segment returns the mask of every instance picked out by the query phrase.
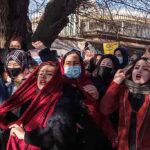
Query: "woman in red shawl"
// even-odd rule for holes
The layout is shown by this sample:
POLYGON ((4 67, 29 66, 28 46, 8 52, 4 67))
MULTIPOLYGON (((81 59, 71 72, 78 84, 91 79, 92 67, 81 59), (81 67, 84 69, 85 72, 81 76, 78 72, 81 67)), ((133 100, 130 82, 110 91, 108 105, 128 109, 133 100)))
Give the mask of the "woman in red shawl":
MULTIPOLYGON (((100 121, 98 111, 97 113, 96 102, 98 97, 97 93, 98 93, 96 89, 84 74, 84 68, 81 57, 79 53, 79 52, 74 50, 66 54, 63 61, 62 60, 61 68, 64 79, 63 91, 63 95, 69 99, 68 101, 66 100, 61 101, 61 110, 59 105, 59 110, 63 115, 59 114, 59 118, 55 117, 59 120, 60 116, 68 116, 63 118, 65 120, 61 124, 56 121, 55 122, 51 121, 55 115, 56 111, 50 118, 49 125, 45 127, 45 129, 40 128, 35 131, 36 130, 28 131, 21 131, 23 130, 20 126, 16 125, 11 126, 12 127, 11 133, 16 135, 20 139, 24 139, 26 143, 31 143, 34 145, 40 145, 41 147, 45 144, 41 145, 39 144, 42 143, 43 139, 47 139, 48 140, 53 138, 51 137, 55 132, 55 134, 59 134, 58 130, 54 130, 53 131, 54 127, 52 124, 56 124, 55 125, 55 129, 58 123, 60 125, 59 128, 64 131, 59 138, 54 138, 56 142, 57 141, 65 141, 63 142, 59 142, 59 147, 57 144, 57 148, 53 148, 52 139, 49 143, 49 147, 44 146, 46 147, 44 148, 49 148, 51 150, 55 149, 56 150, 84 150, 96 150, 100 148, 98 147, 101 143, 99 145, 100 137, 100 133, 98 129, 100 121), (72 78, 68 78, 71 76, 65 74, 66 70, 64 72, 64 66, 67 67, 70 65, 70 67, 74 66, 80 68, 82 65, 82 71, 81 76, 78 71, 74 75, 73 72, 69 73, 73 75, 72 78), (40 132, 44 132, 48 130, 48 128, 52 130, 52 133, 49 132, 49 136, 44 136, 42 137, 38 135, 42 133, 40 132), (65 146, 61 143, 70 143, 69 146, 65 146), (36 137, 40 139, 38 143, 36 141, 36 137), (65 130, 66 126, 67 124, 67 130, 66 128, 65 130), (76 130, 76 126, 77 124, 77 128, 76 130), (76 135, 76 131, 77 129, 77 133, 76 135), (73 141, 71 142, 68 141, 73 141)), ((48 142, 47 141, 46 144, 45 143, 46 146, 48 142)), ((58 108, 56 105, 56 109, 58 108)), ((103 149, 102 147, 101 150, 103 149)))
POLYGON ((97 104, 99 96, 97 89, 95 87, 85 74, 85 71, 83 61, 81 56, 80 51, 76 50, 73 49, 64 56, 61 63, 61 72, 63 76, 63 93, 68 97, 73 100, 78 102, 79 103, 77 121, 77 125, 78 129, 77 130, 79 150, 100 150, 104 149, 104 141, 103 137, 100 132, 101 124, 100 115, 97 108, 97 104))
POLYGON ((109 87, 106 93, 102 99, 100 106, 100 108, 103 114, 107 116, 119 108, 119 116, 118 139, 118 150, 149 150, 150 148, 150 144, 149 140, 150 136, 150 101, 150 59, 144 57, 139 59, 125 68, 117 71, 117 72, 114 77, 113 81, 109 87))
MULTIPOLYGON (((59 99, 62 94, 61 89, 61 78, 59 69, 58 64, 57 62, 45 62, 47 63, 42 63, 30 76, 19 88, 4 104, 0 106, 0 114, 2 117, 2 115, 19 107, 22 106, 27 103, 30 102, 30 104, 26 109, 18 120, 10 123, 5 120, 1 117, 0 120, 0 127, 3 129, 8 129, 8 128, 11 124, 15 123, 18 125, 22 124, 23 125, 25 130, 28 131, 35 130, 33 129, 45 127, 48 119, 52 114, 59 99)), ((30 150, 38 150, 41 148, 27 144, 26 144, 24 140, 20 140, 16 137, 14 136, 10 136, 7 145, 7 150, 25 150, 23 149, 30 150)))
MULTIPOLYGON (((40 149, 59 150, 77 150, 75 149, 82 150, 104 150, 104 144, 103 137, 100 132, 98 128, 100 127, 100 118, 99 114, 97 110, 96 100, 90 95, 97 92, 91 83, 88 79, 84 74, 84 68, 81 57, 78 51, 71 51, 65 55, 64 60, 62 62, 61 69, 64 76, 63 94, 63 98, 59 100, 55 107, 54 113, 50 116, 47 122, 47 126, 39 126, 30 130, 29 131, 26 127, 25 130, 20 125, 13 125, 9 128, 12 128, 11 134, 16 136, 20 139, 24 140, 26 144, 31 144, 37 146, 42 148, 40 149), (72 64, 76 66, 82 66, 82 71, 81 75, 75 74, 74 78, 68 78, 63 72, 63 66, 68 66, 63 63, 69 64, 68 63, 72 64), (67 56, 72 56, 75 58, 70 58, 67 56)), ((98 96, 92 95, 96 98, 98 96)), ((59 79, 58 82, 59 84, 59 79)), ((105 147, 106 149, 106 144, 105 147)))

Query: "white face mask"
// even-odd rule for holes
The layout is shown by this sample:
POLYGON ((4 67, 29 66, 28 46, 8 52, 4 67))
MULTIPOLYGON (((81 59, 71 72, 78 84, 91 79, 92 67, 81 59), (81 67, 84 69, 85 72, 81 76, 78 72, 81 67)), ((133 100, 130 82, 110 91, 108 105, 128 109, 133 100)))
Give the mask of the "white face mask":
POLYGON ((118 59, 120 64, 124 63, 123 62, 123 57, 117 57, 117 59, 118 59))

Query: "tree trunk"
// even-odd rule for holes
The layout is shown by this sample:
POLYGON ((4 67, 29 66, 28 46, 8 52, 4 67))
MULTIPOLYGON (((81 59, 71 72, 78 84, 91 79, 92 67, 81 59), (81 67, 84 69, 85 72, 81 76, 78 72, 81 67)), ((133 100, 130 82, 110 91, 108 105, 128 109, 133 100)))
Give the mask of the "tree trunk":
POLYGON ((6 36, 8 25, 8 18, 7 20, 8 16, 8 10, 9 12, 8 1, 6 0, 0 0, 0 48, 4 48, 6 41, 6 36))
MULTIPOLYGON (((28 43, 30 41, 31 33, 32 33, 31 28, 31 24, 27 15, 28 11, 29 0, 0 0, 0 27, 1 25, 0 32, 0 48, 4 48, 9 45, 9 42, 12 37, 16 37, 20 36, 23 38, 24 42, 28 43)), ((62 29, 67 25, 68 19, 68 15, 74 12, 76 8, 82 1, 87 1, 85 0, 50 0, 50 1, 47 5, 45 12, 38 26, 36 31, 33 36, 32 39, 34 41, 40 40, 44 42, 46 46, 50 46, 62 29)))
POLYGON ((29 22, 28 16, 28 12, 29 0, 0 0, 0 24, 1 28, 0 33, 0 39, 3 39, 0 45, 2 49, 3 48, 6 46, 8 46, 9 42, 12 37, 18 37, 18 36, 22 37, 24 42, 28 42, 28 41, 30 38, 31 34, 29 34, 28 26, 27 25, 28 20, 29 22))
POLYGON ((54 40, 55 40, 57 36, 61 31, 67 24, 68 22, 68 18, 67 16, 74 12, 76 8, 82 1, 87 1, 85 0, 50 0, 50 1, 47 5, 44 13, 42 17, 34 34, 33 33, 32 41, 36 41, 41 40, 45 45, 50 47, 50 46, 54 40))

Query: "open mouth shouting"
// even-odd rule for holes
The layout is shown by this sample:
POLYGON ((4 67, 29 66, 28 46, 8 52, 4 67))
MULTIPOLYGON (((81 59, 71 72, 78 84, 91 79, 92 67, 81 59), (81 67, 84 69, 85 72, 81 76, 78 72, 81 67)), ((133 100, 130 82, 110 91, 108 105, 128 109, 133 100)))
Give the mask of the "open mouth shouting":
POLYGON ((45 85, 47 83, 46 80, 40 80, 40 84, 43 85, 45 85))
POLYGON ((137 74, 136 76, 136 80, 141 80, 142 77, 141 74, 137 74))

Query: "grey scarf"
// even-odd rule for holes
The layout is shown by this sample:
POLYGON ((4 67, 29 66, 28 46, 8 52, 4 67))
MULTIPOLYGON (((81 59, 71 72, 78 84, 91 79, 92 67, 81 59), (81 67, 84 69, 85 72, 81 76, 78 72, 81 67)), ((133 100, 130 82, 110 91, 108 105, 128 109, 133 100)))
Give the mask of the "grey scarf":
POLYGON ((136 94, 136 93, 143 94, 150 94, 150 84, 139 85, 135 83, 132 81, 126 79, 124 82, 127 87, 128 87, 129 91, 136 94))

